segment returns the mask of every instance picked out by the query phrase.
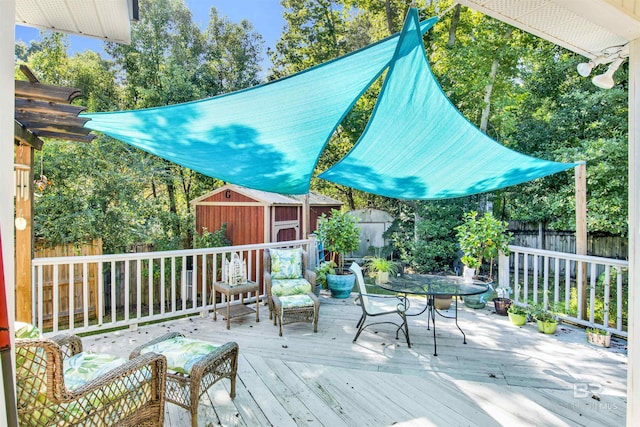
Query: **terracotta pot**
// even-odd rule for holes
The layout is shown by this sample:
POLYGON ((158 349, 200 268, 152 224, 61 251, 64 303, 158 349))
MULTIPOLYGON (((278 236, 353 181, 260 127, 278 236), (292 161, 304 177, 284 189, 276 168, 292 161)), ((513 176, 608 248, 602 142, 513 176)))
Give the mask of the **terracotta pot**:
POLYGON ((452 296, 450 295, 448 296, 442 295, 434 297, 434 305, 436 309, 441 310, 447 310, 450 308, 452 301, 452 296))

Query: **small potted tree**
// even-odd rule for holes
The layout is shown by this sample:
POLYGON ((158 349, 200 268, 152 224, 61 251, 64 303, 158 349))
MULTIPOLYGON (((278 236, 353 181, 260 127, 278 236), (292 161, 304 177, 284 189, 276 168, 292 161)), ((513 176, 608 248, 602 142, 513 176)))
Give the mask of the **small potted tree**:
POLYGON ((347 213, 332 208, 330 218, 323 214, 320 218, 318 225, 317 235, 319 240, 323 242, 324 248, 331 252, 331 261, 337 265, 336 274, 326 274, 328 287, 331 291, 333 297, 340 298, 347 298, 350 294, 353 288, 355 281, 355 276, 344 268, 344 259, 345 255, 358 249, 360 243, 359 230, 356 225, 357 219, 347 213))
MULTIPOLYGON (((467 269, 475 268, 476 277, 478 276, 485 260, 489 260, 488 283, 493 281, 493 260, 502 252, 509 255, 508 246, 513 234, 507 231, 507 222, 496 219, 489 211, 480 217, 475 210, 464 214, 464 223, 455 228, 459 244, 463 254, 461 260, 467 269)), ((489 295, 482 294, 464 298, 465 304, 477 308, 483 308, 489 295)), ((493 292, 491 285, 488 292, 493 292)), ((470 276, 474 273, 465 273, 470 276)))

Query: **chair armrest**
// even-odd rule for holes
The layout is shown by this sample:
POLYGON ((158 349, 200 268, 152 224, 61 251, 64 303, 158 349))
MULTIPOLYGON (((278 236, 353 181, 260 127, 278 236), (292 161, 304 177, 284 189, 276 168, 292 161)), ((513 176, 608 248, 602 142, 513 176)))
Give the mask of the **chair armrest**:
POLYGON ((264 274, 264 279, 265 291, 268 296, 271 296, 272 278, 270 273, 265 271, 264 274))
POLYGON ((144 348, 167 340, 175 337, 184 336, 182 333, 176 332, 171 332, 166 334, 165 334, 156 338, 137 347, 132 350, 129 356, 130 360, 140 356, 141 352, 144 348))
POLYGON ((164 408, 164 399, 167 365, 166 358, 160 354, 149 352, 130 360, 99 377, 92 380, 72 391, 67 390, 63 400, 74 401, 84 398, 95 399, 108 407, 110 401, 116 401, 124 399, 129 399, 136 401, 136 405, 142 406, 145 402, 156 401, 161 401, 164 408), (144 400, 140 392, 141 386, 146 383, 152 384, 149 395, 144 400))
POLYGON ((82 352, 83 348, 81 339, 75 335, 65 334, 61 334, 52 337, 49 339, 59 345, 64 359, 71 357, 82 352))
POLYGON ((379 299, 388 298, 392 298, 397 299, 397 296, 395 295, 374 294, 367 293, 362 293, 364 294, 359 294, 365 296, 372 298, 381 298, 379 299))
POLYGON ((315 292, 317 284, 316 276, 316 272, 314 270, 308 269, 305 272, 304 276, 307 281, 311 284, 312 288, 312 292, 315 292))

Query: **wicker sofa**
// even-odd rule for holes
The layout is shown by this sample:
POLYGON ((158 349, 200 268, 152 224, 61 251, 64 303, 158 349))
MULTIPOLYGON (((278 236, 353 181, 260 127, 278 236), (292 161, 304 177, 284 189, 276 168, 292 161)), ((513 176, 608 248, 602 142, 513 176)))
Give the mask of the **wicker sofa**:
POLYGON ((149 353, 129 361, 110 355, 83 353, 81 340, 75 335, 61 335, 48 339, 40 337, 36 329, 28 333, 32 338, 16 338, 16 385, 19 426, 49 426, 53 425, 76 426, 162 426, 164 421, 166 359, 161 355, 149 353))

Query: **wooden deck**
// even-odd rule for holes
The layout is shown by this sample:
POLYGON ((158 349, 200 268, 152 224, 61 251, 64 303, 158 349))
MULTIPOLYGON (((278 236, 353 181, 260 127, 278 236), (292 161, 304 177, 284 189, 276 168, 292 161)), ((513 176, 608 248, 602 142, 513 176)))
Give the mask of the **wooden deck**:
MULTIPOLYGON (((476 426, 617 426, 625 425, 627 358, 624 341, 613 339, 610 350, 587 345, 583 329, 560 324, 555 336, 538 333, 534 323, 515 328, 506 318, 495 314, 492 307, 480 310, 467 309, 461 304, 459 312, 460 325, 467 334, 467 346, 452 320, 437 318, 438 357, 434 357, 432 336, 426 330, 426 315, 409 319, 412 349, 402 339, 396 340, 394 326, 380 325, 366 329, 356 343, 352 343, 361 311, 353 299, 337 300, 323 293, 317 334, 308 323, 285 325, 283 338, 278 336, 278 329, 269 321, 267 306, 260 306, 260 323, 251 315, 231 319, 231 330, 226 330, 224 320, 213 321, 211 315, 170 321, 164 323, 83 338, 85 350, 109 352, 127 356, 132 348, 168 331, 179 331, 190 337, 221 343, 235 340, 240 346, 240 355, 236 397, 232 401, 228 395, 228 380, 218 383, 201 399, 198 416, 199 426, 231 425, 250 426, 476 426)), ((165 426, 190 426, 188 411, 167 404, 165 426)))

